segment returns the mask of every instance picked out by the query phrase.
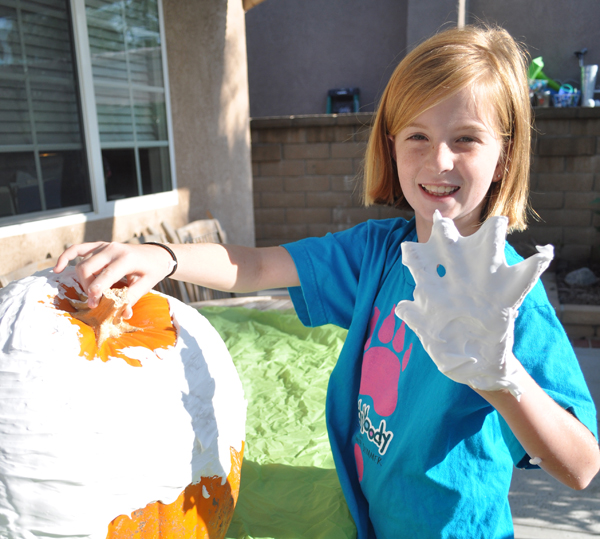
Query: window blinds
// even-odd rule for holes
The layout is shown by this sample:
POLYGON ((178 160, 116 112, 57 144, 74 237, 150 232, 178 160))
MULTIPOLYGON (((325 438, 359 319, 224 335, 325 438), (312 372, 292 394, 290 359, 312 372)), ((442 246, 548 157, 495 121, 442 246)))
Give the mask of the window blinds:
POLYGON ((166 191, 172 189, 169 161, 165 92, 162 67, 161 42, 157 0, 86 0, 86 14, 100 138, 105 176, 105 185, 108 200, 166 191))
POLYGON ((0 217, 78 206, 89 207, 89 183, 85 161, 85 153, 81 129, 77 79, 75 72, 68 4, 68 0, 0 0, 0 217))
POLYGON ((0 0, 0 146, 42 145, 69 144, 71 149, 82 147, 76 83, 73 62, 68 15, 64 0, 44 0, 30 1, 0 0))
POLYGON ((167 142, 165 99, 160 42, 160 32, 158 18, 158 8, 156 0, 86 0, 86 11, 101 143, 103 148, 132 146, 123 142, 167 142))

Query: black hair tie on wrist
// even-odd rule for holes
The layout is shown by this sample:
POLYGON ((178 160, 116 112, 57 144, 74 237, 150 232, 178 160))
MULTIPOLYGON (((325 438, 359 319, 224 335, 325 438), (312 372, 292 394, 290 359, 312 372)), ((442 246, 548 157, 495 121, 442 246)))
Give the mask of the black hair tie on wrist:
POLYGON ((161 243, 155 242, 145 242, 144 245, 155 245, 161 247, 167 251, 171 256, 173 260, 173 266, 171 272, 164 278, 167 278, 174 274, 174 273, 177 269, 178 265, 178 261, 176 256, 172 249, 170 248, 166 245, 161 243))

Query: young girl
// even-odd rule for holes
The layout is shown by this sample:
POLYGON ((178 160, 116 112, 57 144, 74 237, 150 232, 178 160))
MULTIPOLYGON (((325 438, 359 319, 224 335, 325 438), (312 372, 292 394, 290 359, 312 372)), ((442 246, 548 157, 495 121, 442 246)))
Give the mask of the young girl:
MULTIPOLYGON (((336 324, 349 329, 346 343, 330 379, 327 401, 329 435, 340 481, 361 538, 434 537, 505 538, 513 536, 508 494, 513 465, 531 468, 530 459, 571 488, 584 489, 600 468, 595 409, 571 347, 539 283, 524 300, 516 320, 513 351, 522 394, 518 401, 507 390, 485 391, 455 382, 439 371, 412 330, 392 313, 399 300, 412 300, 416 281, 402 261, 402 243, 429 241, 435 209, 453 220, 462 236, 470 236, 491 216, 506 215, 510 230, 524 230, 528 189, 530 110, 523 54, 504 30, 471 27, 444 31, 415 48, 396 68, 382 98, 366 154, 365 195, 367 203, 381 203, 414 209, 415 218, 370 221, 343 232, 278 247, 258 249, 210 244, 170 245, 178 262, 173 278, 223 290, 242 292, 288 286, 299 318, 307 325, 336 324)), ((93 308, 104 290, 125 276, 130 283, 129 296, 133 304, 173 268, 172 254, 159 246, 93 243, 70 247, 60 258, 54 271, 60 272, 75 256, 85 257, 76 269, 93 308)), ((521 260, 509 245, 504 253, 510 265, 521 260)))

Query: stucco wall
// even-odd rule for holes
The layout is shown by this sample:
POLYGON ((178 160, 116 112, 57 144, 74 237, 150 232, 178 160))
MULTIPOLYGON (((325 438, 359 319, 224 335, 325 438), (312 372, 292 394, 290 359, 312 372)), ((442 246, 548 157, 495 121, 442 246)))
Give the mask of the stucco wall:
MULTIPOLYGON (((356 0, 267 0, 246 13, 251 117, 285 115, 320 114, 325 112, 325 96, 328 89, 344 85, 359 86, 363 94, 361 111, 372 111, 377 100, 394 67, 410 48, 448 24, 456 25, 458 0, 379 0, 375 3, 356 0)), ((596 0, 578 0, 574 2, 539 0, 467 0, 468 22, 479 20, 502 25, 517 39, 526 44, 532 57, 543 56, 547 76, 564 81, 580 82, 578 63, 573 53, 587 46, 586 63, 600 64, 600 2, 596 0)))
POLYGON ((230 242, 250 246, 254 244, 254 224, 252 206, 248 86, 244 13, 241 0, 164 0, 164 4, 178 186, 189 189, 189 221, 206 218, 208 211, 220 221, 227 233, 230 242))
POLYGON ((56 258, 64 249, 65 245, 88 241, 107 240, 124 241, 150 227, 160 231, 160 223, 167 220, 174 228, 193 220, 206 218, 208 211, 222 222, 230 241, 244 245, 255 245, 250 150, 249 114, 244 15, 241 0, 163 0, 170 87, 175 158, 179 204, 171 206, 98 220, 77 218, 67 225, 62 221, 49 220, 44 222, 31 234, 31 226, 11 227, 16 230, 9 237, 0 230, 0 274, 4 274, 50 255, 56 258))
MULTIPOLYGON (((406 21, 407 31, 407 49, 409 50, 415 47, 419 43, 431 36, 447 25, 456 26, 458 19, 458 11, 457 13, 458 0, 408 0, 408 16, 406 21)), ((467 4, 470 0, 466 0, 467 4)))
POLYGON ((56 258, 63 252, 66 246, 83 242, 104 241, 124 241, 147 230, 149 226, 160 231, 160 223, 165 220, 170 222, 175 226, 180 226, 185 223, 187 193, 184 189, 179 194, 180 205, 143 212, 119 217, 83 222, 79 219, 75 219, 73 223, 62 226, 48 226, 31 232, 25 226, 23 233, 19 233, 6 237, 0 238, 0 274, 7 274, 33 262, 38 262, 47 258, 56 258))
POLYGON ((540 0, 504 0, 500 2, 493 0, 468 0, 471 20, 478 19, 499 24, 508 30, 515 39, 522 41, 527 47, 532 58, 542 56, 545 64, 544 71, 547 76, 562 81, 580 82, 580 73, 578 61, 574 52, 588 47, 588 52, 585 57, 585 64, 600 64, 600 2, 596 0, 578 0, 571 2, 540 0))
POLYGON ((357 0, 267 0, 247 12, 246 19, 251 111, 252 117, 276 115, 325 113, 327 91, 332 88, 359 87, 361 91, 361 110, 372 111, 376 100, 406 46, 406 20, 407 0, 380 0, 373 2, 357 0))

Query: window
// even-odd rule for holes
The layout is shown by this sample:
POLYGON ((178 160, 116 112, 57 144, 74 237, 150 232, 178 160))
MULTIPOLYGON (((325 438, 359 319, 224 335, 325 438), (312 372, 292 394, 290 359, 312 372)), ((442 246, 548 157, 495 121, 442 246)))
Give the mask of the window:
POLYGON ((0 218, 31 214, 71 207, 91 208, 85 151, 82 134, 77 82, 73 56, 71 26, 64 0, 37 2, 0 0, 0 218))
POLYGON ((118 1, 104 0, 86 0, 86 13, 104 173, 107 199, 111 200, 166 191, 172 188, 170 179, 165 97, 163 78, 157 0, 118 1))
POLYGON ((68 213, 78 213, 109 208, 111 201, 171 191, 173 186, 168 129, 168 116, 158 0, 0 0, 0 226, 68 213), (86 39, 77 39, 79 31, 86 39))

